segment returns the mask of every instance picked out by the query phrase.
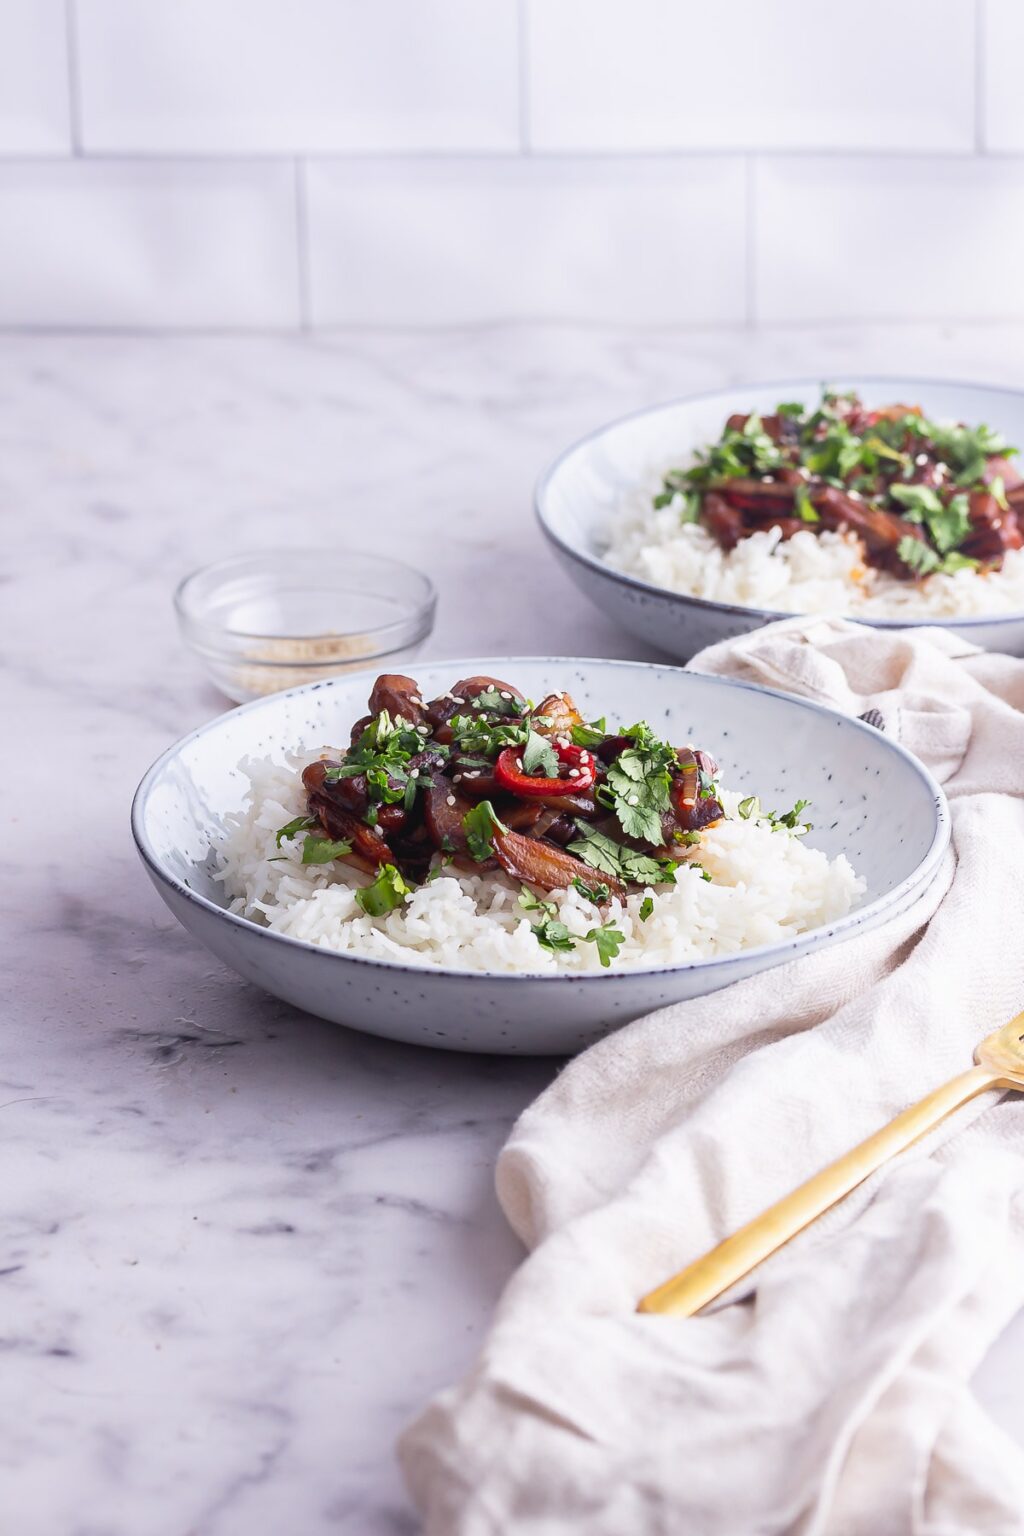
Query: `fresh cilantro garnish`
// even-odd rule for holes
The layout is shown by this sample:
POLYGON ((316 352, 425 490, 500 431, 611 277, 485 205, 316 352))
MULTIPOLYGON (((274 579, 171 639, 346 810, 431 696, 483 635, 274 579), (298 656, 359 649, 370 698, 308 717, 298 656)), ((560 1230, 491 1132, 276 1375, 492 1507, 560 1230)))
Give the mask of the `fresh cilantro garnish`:
POLYGON ((554 917, 558 909, 555 903, 539 899, 528 886, 522 884, 520 893, 517 899, 520 906, 527 912, 540 912, 549 917, 554 917))
POLYGON ((459 755, 464 753, 477 754, 491 761, 508 746, 522 747, 527 743, 531 728, 525 721, 497 723, 481 718, 458 713, 448 723, 453 734, 459 755))
POLYGON ((981 562, 977 559, 965 556, 957 551, 952 551, 944 557, 939 570, 944 574, 951 574, 964 569, 977 570, 981 562))
POLYGON ((805 522, 811 524, 820 522, 820 516, 812 501, 806 484, 801 481, 796 487, 795 496, 795 508, 797 515, 805 522))
POLYGON ((546 917, 541 923, 531 926, 531 930, 541 946, 553 952, 570 952, 576 948, 565 923, 546 917))
POLYGON ((698 862, 690 862, 687 867, 699 873, 701 879, 708 883, 712 883, 712 875, 698 862))
POLYGON ((895 483, 889 487, 889 495, 904 508, 904 516, 909 520, 921 524, 928 518, 942 513, 943 504, 935 489, 924 485, 895 483))
POLYGON ((467 838, 468 851, 475 861, 482 862, 493 855, 493 835, 495 831, 507 832, 508 828, 498 818, 489 800, 482 800, 462 817, 462 826, 467 838))
POLYGON ((595 943, 598 953, 601 966, 607 968, 618 954, 625 942, 625 935, 611 923, 590 930, 584 937, 585 941, 595 943))
POLYGON ((653 898, 647 896, 642 901, 639 910, 639 917, 641 921, 646 922, 654 912, 654 903, 653 898))
POLYGON ((522 701, 513 696, 507 698, 496 688, 490 687, 483 690, 468 700, 471 707, 478 712, 507 717, 521 717, 525 707, 522 701))
POLYGON ((701 841, 701 836, 699 832, 695 831, 689 831, 677 830, 673 835, 673 840, 685 846, 698 846, 701 841))
POLYGON ((307 815, 300 815, 278 830, 275 836, 276 847, 281 848, 283 840, 291 840, 300 832, 315 827, 317 823, 317 818, 307 815))
POLYGON ((411 890, 395 866, 389 864, 383 866, 377 878, 370 884, 355 891, 356 904, 369 916, 380 916, 400 906, 411 890))
POLYGON ((352 846, 351 842, 346 840, 333 841, 325 837, 308 835, 303 845, 302 860, 303 865, 324 865, 351 852, 352 846))
POLYGON ((634 744, 622 752, 608 767, 601 801, 612 809, 626 835, 657 845, 664 841, 661 814, 670 809, 671 770, 678 762, 674 749, 656 737, 646 722, 640 722, 623 732, 634 744))
POLYGON ((673 883, 678 865, 676 861, 665 858, 657 859, 620 844, 583 822, 576 822, 579 838, 568 845, 568 851, 601 872, 634 884, 673 883))
POLYGON ((775 414, 781 417, 799 420, 803 418, 805 414, 806 408, 801 402, 783 402, 778 404, 775 409, 775 414))
POLYGON ((572 886, 586 899, 597 905, 602 905, 610 899, 611 893, 609 885, 604 882, 588 883, 578 876, 572 880, 572 886))
POLYGON ((548 778, 558 778, 559 760, 550 742, 534 730, 530 729, 521 754, 524 774, 548 778))
POLYGON ((811 830, 811 825, 802 819, 802 813, 811 802, 806 799, 799 799, 791 810, 782 815, 773 815, 769 818, 775 827, 783 827, 793 831, 806 831, 811 830))
POLYGON ((939 569, 941 560, 938 554, 926 543, 906 535, 899 541, 896 552, 900 560, 920 577, 930 574, 939 569))
POLYGON ((573 744, 585 748, 592 748, 599 745, 607 737, 606 721, 603 716, 600 720, 589 723, 583 723, 573 726, 570 734, 573 744))

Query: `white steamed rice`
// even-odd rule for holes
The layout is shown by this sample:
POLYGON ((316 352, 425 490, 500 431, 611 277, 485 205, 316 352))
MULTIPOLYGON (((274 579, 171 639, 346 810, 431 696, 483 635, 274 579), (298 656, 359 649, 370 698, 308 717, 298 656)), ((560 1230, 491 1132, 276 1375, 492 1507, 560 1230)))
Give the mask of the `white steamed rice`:
POLYGON ((603 557, 613 568, 668 590, 717 602, 797 613, 846 612, 865 618, 936 619, 1024 611, 1024 549, 1007 551, 1001 570, 983 573, 968 569, 949 574, 935 574, 919 582, 905 582, 865 564, 860 540, 849 534, 804 531, 783 542, 777 529, 756 532, 727 553, 700 524, 680 524, 681 497, 667 507, 655 510, 652 499, 662 486, 660 473, 616 507, 607 531, 608 544, 603 557))
MULTIPOLYGON (((220 873, 232 910, 275 931, 337 951, 420 965, 506 973, 599 972, 597 946, 581 941, 572 952, 554 954, 538 945, 528 916, 517 903, 520 887, 500 873, 446 873, 416 889, 400 908, 381 917, 369 918, 355 903, 354 890, 367 879, 344 865, 302 866, 302 837, 275 847, 276 830, 306 811, 299 772, 320 753, 312 752, 279 764, 270 759, 246 759, 240 766, 251 782, 244 811, 227 817, 226 834, 218 850, 220 873)), ((728 819, 704 833, 696 856, 713 879, 706 882, 696 870, 680 869, 676 884, 632 892, 623 903, 615 899, 604 913, 574 890, 552 893, 558 917, 577 939, 605 921, 613 921, 627 940, 611 967, 681 964, 779 941, 847 914, 865 888, 843 854, 832 860, 790 833, 735 815, 740 796, 722 792, 728 819), (644 923, 638 915, 645 894, 654 897, 654 912, 644 923)))

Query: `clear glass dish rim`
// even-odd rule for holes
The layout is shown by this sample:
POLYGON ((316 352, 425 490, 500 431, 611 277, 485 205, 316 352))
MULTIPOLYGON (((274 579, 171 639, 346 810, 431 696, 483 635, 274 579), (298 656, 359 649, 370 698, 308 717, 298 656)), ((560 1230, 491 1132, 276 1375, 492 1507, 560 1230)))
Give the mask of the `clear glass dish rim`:
MULTIPOLYGON (((437 590, 432 580, 425 572, 403 561, 362 550, 350 550, 346 554, 403 572, 422 585, 423 593, 404 615, 384 625, 299 635, 289 633, 233 629, 198 616, 189 605, 189 588, 201 577, 227 572, 234 566, 253 561, 266 561, 268 565, 285 557, 290 558, 301 552, 293 548, 273 548, 246 555, 236 555, 195 568, 180 580, 173 594, 174 608, 184 635, 191 643, 205 637, 207 643, 193 646, 210 654, 232 656, 234 642, 289 641, 298 643, 329 639, 342 640, 365 636, 372 648, 362 654, 371 657, 385 654, 411 642, 408 630, 414 630, 413 638, 421 638, 428 633, 437 601, 437 590), (215 647, 208 642, 213 636, 221 643, 215 647), (398 636, 397 643, 386 643, 389 638, 398 636), (230 648, 223 649, 226 640, 230 648)), ((329 662, 284 662, 249 658, 247 663, 254 666, 337 665, 329 662)))

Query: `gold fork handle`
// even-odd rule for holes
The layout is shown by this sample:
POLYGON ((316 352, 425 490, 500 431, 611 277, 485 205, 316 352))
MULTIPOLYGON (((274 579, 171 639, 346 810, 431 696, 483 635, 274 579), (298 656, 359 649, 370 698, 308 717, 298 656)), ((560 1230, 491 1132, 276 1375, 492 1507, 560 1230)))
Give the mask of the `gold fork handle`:
POLYGON ((641 1299, 637 1311, 691 1316, 722 1293, 888 1161, 941 1122, 948 1114, 984 1090, 1002 1081, 998 1073, 977 1065, 938 1088, 712 1249, 641 1299))

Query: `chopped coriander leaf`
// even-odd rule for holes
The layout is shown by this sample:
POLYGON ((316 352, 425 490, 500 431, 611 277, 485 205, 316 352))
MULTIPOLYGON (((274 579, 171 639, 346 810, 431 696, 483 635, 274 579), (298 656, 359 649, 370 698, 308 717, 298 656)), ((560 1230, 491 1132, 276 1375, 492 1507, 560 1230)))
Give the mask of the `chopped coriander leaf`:
POLYGON ((526 743, 531 728, 524 721, 496 724, 482 718, 459 714, 451 718, 448 723, 455 739, 456 750, 460 756, 465 753, 478 754, 488 759, 493 759, 508 746, 522 747, 526 743))
POLYGON ((951 551, 944 557, 940 569, 945 574, 951 574, 964 569, 977 570, 980 564, 979 560, 965 556, 956 551, 951 551))
POLYGON ((585 936, 585 941, 595 943, 598 953, 601 966, 607 969, 625 943, 625 935, 612 924, 605 924, 598 928, 591 929, 585 936))
POLYGON ((967 537, 971 527, 968 496, 962 492, 953 496, 948 504, 942 508, 941 513, 928 518, 928 530, 935 545, 942 554, 946 554, 960 544, 967 537))
POLYGON ((930 574, 938 569, 941 563, 939 555, 927 544, 909 536, 902 537, 897 546, 897 555, 902 562, 918 575, 922 576, 930 574))
POLYGON ((517 899, 519 905, 527 912, 535 911, 544 913, 547 917, 554 917, 557 912, 557 904, 539 899, 528 886, 522 884, 520 893, 517 899))
POLYGON ((303 843, 302 860, 303 865, 324 865, 351 852, 352 844, 346 840, 331 840, 325 837, 310 834, 303 843))
POLYGON ((291 840, 300 832, 314 827, 318 824, 316 818, 308 815, 302 815, 295 818, 277 831, 275 838, 277 848, 281 847, 284 840, 291 840))
POLYGON ((641 921, 646 922, 654 912, 654 902, 652 898, 648 896, 642 900, 639 910, 639 917, 641 921))
POLYGON ((473 710, 507 717, 521 717, 525 707, 522 701, 514 696, 507 698, 497 689, 492 687, 484 690, 467 700, 473 710))
POLYGON ((810 803, 808 799, 799 799, 791 810, 782 815, 770 814, 767 819, 771 822, 773 829, 784 828, 793 832, 798 835, 802 835, 811 829, 811 824, 803 819, 802 814, 810 803))
POLYGON ((776 405, 775 414, 781 417, 800 420, 805 414, 806 408, 801 402, 783 402, 776 405))
POLYGON ((889 489, 889 495, 904 508, 904 515, 908 520, 918 523, 924 522, 927 517, 942 514, 943 504, 935 489, 923 485, 894 483, 889 489))
POLYGON ((603 882, 588 883, 578 876, 572 880, 572 886, 586 899, 597 905, 602 905, 610 899, 611 891, 607 883, 603 882))
POLYGON ((701 879, 708 883, 712 883, 712 876, 699 862, 692 862, 687 866, 691 869, 699 873, 701 879))
POLYGON ((356 904, 369 916, 380 916, 400 906, 411 890, 394 865, 385 865, 372 883, 355 891, 356 904))
POLYGON ((559 759, 550 741, 530 728, 522 752, 523 771, 528 775, 549 778, 558 778, 559 766, 559 759))
POLYGON ((797 514, 804 522, 812 524, 820 521, 820 516, 813 503, 806 485, 802 481, 796 486, 795 497, 795 507, 797 514))
POLYGON ((604 717, 594 722, 579 724, 572 727, 570 735, 574 745, 589 748, 599 745, 607 736, 606 721, 604 717))
POLYGON ((572 952, 576 947, 565 924, 547 917, 542 923, 532 925, 532 931, 541 946, 553 952, 572 952))
POLYGON ((617 878, 621 872, 621 854, 625 851, 622 846, 603 834, 596 831, 585 823, 577 823, 577 830, 580 834, 579 840, 567 844, 567 851, 577 856, 593 868, 617 878))
POLYGON ((701 834, 696 831, 686 831, 678 830, 673 835, 674 840, 684 846, 699 846, 701 839, 701 834))
POLYGON ((568 845, 568 851, 602 873, 636 884, 672 883, 676 879, 677 861, 665 858, 657 859, 616 842, 584 822, 576 822, 579 838, 568 845))
POLYGON ((493 835, 495 831, 507 832, 508 828, 497 817, 489 800, 482 800, 462 817, 462 824, 467 840, 468 850, 472 858, 478 862, 482 862, 493 855, 493 835))

